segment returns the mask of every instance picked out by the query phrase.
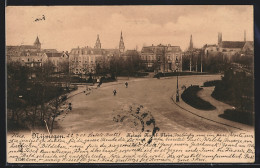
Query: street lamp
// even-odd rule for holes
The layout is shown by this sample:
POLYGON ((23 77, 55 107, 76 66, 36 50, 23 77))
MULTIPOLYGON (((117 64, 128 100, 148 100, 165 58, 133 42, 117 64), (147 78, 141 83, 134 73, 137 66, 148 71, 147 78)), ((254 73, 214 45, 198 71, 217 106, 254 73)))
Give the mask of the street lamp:
POLYGON ((175 62, 176 66, 177 78, 177 83, 176 96, 176 102, 179 102, 179 94, 178 81, 178 74, 179 62, 177 58, 176 58, 175 62))

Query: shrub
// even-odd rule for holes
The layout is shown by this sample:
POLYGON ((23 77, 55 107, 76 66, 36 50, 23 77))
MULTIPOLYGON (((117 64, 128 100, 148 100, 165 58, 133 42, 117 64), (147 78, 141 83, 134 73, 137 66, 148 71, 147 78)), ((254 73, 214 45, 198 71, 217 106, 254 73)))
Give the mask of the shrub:
POLYGON ((219 85, 217 84, 221 82, 221 80, 212 80, 214 81, 210 81, 204 82, 203 86, 205 87, 209 87, 219 85))
POLYGON ((182 94, 181 97, 183 100, 185 102, 191 106, 197 109, 204 110, 213 110, 217 108, 213 106, 213 105, 197 96, 198 91, 202 90, 203 89, 198 86, 199 85, 189 86, 182 94))
POLYGON ((254 114, 250 112, 248 112, 242 111, 238 109, 232 110, 234 109, 228 109, 224 111, 224 114, 220 114, 219 117, 227 119, 233 121, 249 125, 254 125, 254 114))

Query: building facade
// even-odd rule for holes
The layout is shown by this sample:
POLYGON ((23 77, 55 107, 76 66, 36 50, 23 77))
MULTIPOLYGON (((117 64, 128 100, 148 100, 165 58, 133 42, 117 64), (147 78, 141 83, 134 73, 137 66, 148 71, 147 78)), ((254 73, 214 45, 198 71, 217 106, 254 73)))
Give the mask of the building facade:
POLYGON ((141 59, 142 63, 146 70, 150 71, 161 72, 172 72, 177 70, 182 71, 182 51, 180 47, 179 46, 163 45, 159 44, 161 45, 153 46, 155 45, 143 47, 141 51, 141 59))
POLYGON ((10 57, 10 60, 9 61, 15 62, 19 62, 22 64, 20 65, 31 67, 41 67, 44 63, 48 61, 48 57, 45 53, 31 52, 23 52, 18 56, 14 56, 10 57))
POLYGON ((48 61, 50 61, 53 65, 53 71, 56 72, 60 72, 65 71, 63 70, 67 68, 63 66, 69 66, 69 53, 67 52, 58 52, 52 53, 54 52, 49 52, 44 54, 48 55, 46 56, 48 57, 48 61))

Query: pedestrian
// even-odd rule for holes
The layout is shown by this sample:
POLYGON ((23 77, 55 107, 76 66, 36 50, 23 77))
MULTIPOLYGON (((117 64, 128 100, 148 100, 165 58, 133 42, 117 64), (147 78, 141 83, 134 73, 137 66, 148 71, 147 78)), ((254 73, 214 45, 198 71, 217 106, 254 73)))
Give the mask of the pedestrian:
POLYGON ((115 96, 117 92, 114 88, 113 92, 114 96, 115 96))
POLYGON ((70 102, 69 104, 69 108, 67 109, 72 110, 72 107, 70 102))
POLYGON ((128 88, 128 82, 125 82, 125 87, 128 88))
POLYGON ((100 87, 102 83, 102 80, 100 80, 98 86, 96 87, 100 87))

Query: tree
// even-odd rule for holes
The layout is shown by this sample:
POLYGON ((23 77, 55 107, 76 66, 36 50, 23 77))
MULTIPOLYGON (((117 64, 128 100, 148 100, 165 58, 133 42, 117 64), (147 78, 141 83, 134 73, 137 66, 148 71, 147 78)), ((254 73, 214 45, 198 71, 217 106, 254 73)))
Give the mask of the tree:
POLYGON ((14 122, 15 119, 18 123, 19 121, 19 114, 16 112, 21 111, 21 109, 27 108, 26 107, 26 102, 25 100, 26 96, 26 92, 28 76, 28 68, 21 65, 20 62, 11 62, 7 64, 7 108, 11 110, 12 111, 12 115, 11 118, 14 122), (16 115, 16 119, 15 117, 16 115))

